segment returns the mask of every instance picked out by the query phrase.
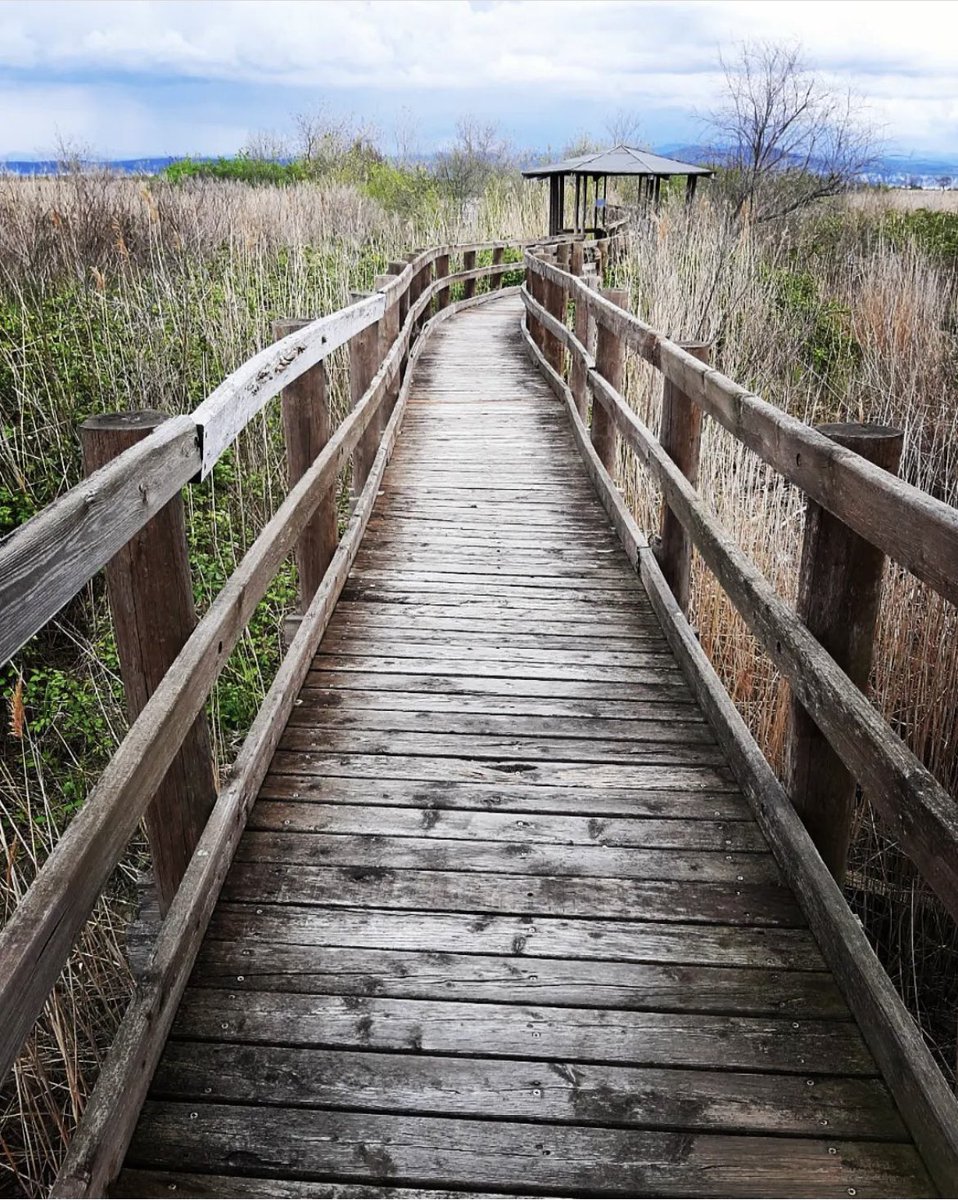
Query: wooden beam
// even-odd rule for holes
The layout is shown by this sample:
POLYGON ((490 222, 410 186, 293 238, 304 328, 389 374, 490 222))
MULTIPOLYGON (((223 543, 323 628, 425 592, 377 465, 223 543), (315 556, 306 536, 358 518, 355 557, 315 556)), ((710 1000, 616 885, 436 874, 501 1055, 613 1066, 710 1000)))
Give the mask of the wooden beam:
MULTIPOLYGON (((711 368, 635 316, 614 305, 568 275, 572 296, 582 295, 599 321, 606 324, 706 412, 763 460, 827 510, 949 600, 958 605, 958 510, 879 468, 711 368)), ((555 279, 557 267, 527 258, 528 270, 555 279)))
MULTIPOLYGON (((504 259, 504 247, 498 246, 493 249, 492 262, 492 266, 498 266, 502 264, 504 259)), ((504 274, 500 274, 492 279, 490 283, 490 288, 496 290, 502 287, 504 278, 504 274)))
POLYGON ((354 407, 305 475, 291 491, 211 605, 125 737, 83 807, 73 819, 0 934, 0 957, 5 969, 0 985, 0 1075, 8 1069, 56 980, 79 931, 194 721, 200 714, 207 695, 284 557, 291 553, 304 528, 375 415, 404 343, 402 337, 370 386, 361 403, 354 407))
MULTIPOLYGON (((128 718, 134 723, 197 625, 183 501, 179 492, 115 555, 106 568, 107 585, 128 718)), ((189 730, 147 808, 144 821, 152 859, 152 871, 161 913, 166 913, 216 800, 211 744, 205 714, 200 714, 189 730)), ((85 470, 89 476, 145 437, 168 419, 161 413, 148 411, 93 416, 81 424, 80 432, 85 470)))
MULTIPOLYGON (((376 371, 379 360, 380 339, 378 327, 374 325, 364 328, 349 341, 349 386, 351 403, 354 408, 360 403, 376 371)), ((378 430, 371 426, 357 444, 352 461, 352 495, 358 496, 364 486, 375 455, 378 430)))
POLYGON ((926 1166, 943 1196, 958 1191, 958 1102, 935 1063, 924 1040, 840 890, 813 847, 808 834, 666 584, 656 560, 617 488, 596 454, 569 391, 549 367, 524 328, 523 333, 531 356, 559 398, 564 399, 581 457, 630 561, 636 565, 667 639, 719 739, 783 873, 801 903, 827 963, 834 974, 893 1095, 926 1166))
MULTIPOLYGON (((437 258, 435 265, 435 276, 437 280, 446 278, 449 274, 449 255, 445 254, 437 258)), ((449 288, 446 286, 438 291, 436 297, 436 311, 437 313, 449 304, 449 288)))
MULTIPOLYGON (((462 254, 462 266, 464 274, 473 271, 476 267, 476 253, 473 249, 462 254)), ((475 296, 476 290, 475 278, 466 276, 463 289, 463 298, 469 299, 475 296)))
MULTIPOLYGON (((701 436, 702 410, 667 379, 663 381, 660 441, 664 450, 674 461, 693 487, 697 487, 701 436)), ((660 538, 656 553, 662 573, 672 592, 681 611, 687 615, 689 609, 691 570, 691 543, 683 527, 667 504, 663 503, 661 511, 660 538)), ((684 343, 682 347, 706 364, 711 360, 711 346, 705 343, 684 343)))
MULTIPOLYGON (((229 784, 223 790, 181 888, 159 932, 149 968, 122 1021, 52 1191, 52 1197, 96 1197, 104 1195, 121 1167, 141 1108, 250 811, 358 551, 400 428, 410 385, 407 378, 390 419, 366 485, 326 575, 308 609, 239 754, 229 784)), ((484 296, 450 306, 426 325, 425 334, 454 313, 488 299, 484 296)), ((426 341, 420 340, 409 358, 413 364, 426 341)), ((423 312, 429 300, 434 284, 422 298, 423 312)))
MULTIPOLYGON (((874 636, 878 618, 885 561, 884 554, 810 499, 807 504, 796 611, 811 633, 860 690, 866 692, 872 664, 874 636)), ((786 789, 824 862, 840 885, 844 880, 856 795, 856 781, 805 708, 793 697, 787 751, 786 789)), ((842 424, 818 426, 822 433, 893 474, 897 473, 903 442, 901 430, 875 425, 842 424)))
MULTIPOLYGON (((332 431, 325 364, 321 361, 293 381, 282 393, 282 416, 287 456, 288 486, 292 487, 299 481, 328 442, 332 431)), ((336 496, 331 492, 318 507, 297 543, 295 554, 299 580, 298 607, 301 613, 305 612, 323 577, 335 551, 338 538, 336 496)), ((310 322, 291 319, 274 321, 273 336, 279 340, 310 322)))
MULTIPOLYGON (((599 324, 595 369, 616 392, 621 388, 624 376, 625 348, 623 343, 615 332, 606 325, 599 324)), ((616 425, 612 417, 603 405, 595 402, 595 392, 593 398, 591 425, 591 436, 593 445, 606 470, 614 475, 617 445, 616 425)), ((602 292, 608 301, 618 306, 626 306, 629 301, 628 292, 622 289, 607 289, 602 292)))
POLYGON ((29 520, 0 543, 0 663, 6 661, 51 618, 152 518, 195 476, 200 466, 199 438, 193 419, 182 415, 164 422, 147 438, 133 446, 29 520))
POLYGON ((380 318, 385 310, 385 297, 378 293, 358 299, 335 313, 317 320, 256 354, 224 380, 193 413, 193 419, 201 431, 202 442, 201 478, 206 477, 219 457, 256 413, 298 375, 355 337, 380 318))

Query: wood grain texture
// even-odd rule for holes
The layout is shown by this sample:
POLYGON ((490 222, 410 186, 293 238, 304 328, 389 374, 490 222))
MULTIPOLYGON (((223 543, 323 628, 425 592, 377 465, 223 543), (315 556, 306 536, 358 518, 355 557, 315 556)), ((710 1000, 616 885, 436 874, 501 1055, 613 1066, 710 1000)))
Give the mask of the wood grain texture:
POLYGON ((566 282, 573 295, 587 304, 592 311, 697 404, 772 467, 842 521, 954 603, 958 603, 958 513, 956 509, 870 463, 701 362, 638 318, 590 291, 575 277, 526 253, 527 271, 566 282))
MULTIPOLYGON (((177 493, 118 553, 106 567, 107 588, 128 718, 134 722, 195 629, 196 619, 183 498, 177 493)), ((145 811, 144 823, 150 848, 152 878, 161 914, 166 912, 185 872, 217 797, 207 716, 201 713, 187 732, 178 751, 145 811)), ((151 434, 165 419, 161 413, 140 412, 125 414, 100 414, 82 423, 80 432, 85 471, 90 475, 151 434)))
MULTIPOLYGON (((574 437, 550 387, 519 354, 520 299, 503 293, 501 302, 464 308, 429 341, 414 368, 402 437, 382 478, 368 536, 289 716, 199 951, 153 1091, 132 1144, 125 1175, 144 1191, 168 1172, 213 1177, 212 1190, 270 1180, 278 1196, 304 1180, 317 1187, 452 1189, 459 1194, 832 1194, 840 1188, 924 1195, 930 1184, 791 894, 678 672, 664 652, 653 609, 626 561, 608 552, 615 521, 583 483, 574 437)), ((406 319, 436 294, 426 287, 406 319)))
POLYGON ((195 476, 201 463, 197 427, 190 417, 175 417, 165 422, 147 439, 136 444, 18 528, 0 543, 0 663, 5 662, 52 617, 153 517, 195 476))
MULTIPOLYGON (((299 628, 234 765, 233 778, 221 794, 166 921, 161 926, 147 975, 125 1016, 51 1193, 58 1196, 99 1195, 119 1171, 139 1110, 193 962, 219 894, 249 810, 309 664, 324 631, 357 552, 401 425, 409 389, 407 381, 400 391, 365 488, 356 505, 345 534, 299 628)), ((382 396, 390 358, 395 364, 408 337, 408 325, 405 336, 397 341, 363 401, 352 415, 353 434, 361 433, 382 396)), ((341 453, 345 457, 353 443, 342 436, 341 453)), ((310 468, 299 487, 322 465, 317 462, 310 468)), ((273 520, 283 529, 282 510, 273 520)), ((421 350, 421 342, 412 351, 413 360, 421 350)), ((332 442, 343 435, 342 427, 332 442)))
POLYGON ((921 1152, 924 1162, 944 1195, 958 1187, 958 1109, 953 1093, 936 1065, 920 1033, 831 875, 812 847, 809 836, 677 604, 646 541, 589 442, 588 433, 575 408, 573 398, 527 337, 528 353, 565 404, 583 463, 631 561, 636 563, 663 630, 694 691, 719 736, 759 822, 802 903, 834 974, 860 1024, 921 1152))
POLYGON ((130 1165, 177 1170, 185 1158, 201 1170, 222 1174, 241 1167, 262 1175, 332 1175, 335 1179, 451 1187, 464 1190, 516 1188, 560 1195, 598 1193, 611 1196, 847 1196, 849 1188, 868 1196, 934 1195, 913 1148, 903 1144, 628 1130, 344 1112, 259 1108, 201 1103, 149 1102, 131 1148, 130 1165))

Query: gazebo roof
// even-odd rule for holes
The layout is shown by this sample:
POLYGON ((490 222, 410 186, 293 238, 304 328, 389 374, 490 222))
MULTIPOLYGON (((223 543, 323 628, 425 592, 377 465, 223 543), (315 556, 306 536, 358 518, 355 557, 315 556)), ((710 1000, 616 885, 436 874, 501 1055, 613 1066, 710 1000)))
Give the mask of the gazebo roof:
POLYGON ((683 162, 625 145, 619 145, 612 148, 573 157, 560 162, 532 168, 521 172, 527 178, 544 178, 556 175, 643 176, 710 176, 715 173, 708 168, 683 162))

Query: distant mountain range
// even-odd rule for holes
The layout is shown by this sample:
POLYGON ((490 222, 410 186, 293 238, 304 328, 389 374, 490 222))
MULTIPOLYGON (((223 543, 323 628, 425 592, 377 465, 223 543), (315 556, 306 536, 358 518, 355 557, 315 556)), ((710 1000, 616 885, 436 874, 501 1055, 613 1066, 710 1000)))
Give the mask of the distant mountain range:
MULTIPOLYGON (((141 158, 95 161, 83 164, 90 167, 103 167, 120 173, 139 175, 156 175, 171 164, 185 156, 177 156, 146 156, 141 158)), ((47 175, 57 173, 61 164, 56 160, 36 158, 28 155, 12 153, 4 157, 0 157, 0 170, 22 175, 47 175)))
MULTIPOLYGON (((916 186, 924 188, 939 188, 941 179, 948 178, 951 186, 958 187, 958 154, 951 156, 933 156, 890 154, 879 158, 873 170, 864 176, 868 182, 901 187, 916 186)), ((88 163, 92 167, 104 167, 120 173, 135 175, 156 175, 183 156, 144 156, 137 158, 108 160, 88 163)), ((59 164, 56 160, 39 158, 23 153, 11 153, 0 158, 0 170, 20 175, 49 175, 57 172, 59 164)), ((707 162, 714 153, 702 145, 673 145, 657 148, 657 153, 686 162, 707 162)), ((196 161, 212 161, 214 156, 194 156, 196 161)))
MULTIPOLYGON (((939 188, 939 179, 948 178, 958 187, 958 153, 950 156, 935 156, 911 154, 890 154, 878 157, 873 169, 863 176, 868 183, 881 183, 895 187, 917 186, 924 188, 939 188)), ((663 148, 658 152, 688 163, 706 162, 716 157, 714 150, 702 145, 673 145, 663 148)))

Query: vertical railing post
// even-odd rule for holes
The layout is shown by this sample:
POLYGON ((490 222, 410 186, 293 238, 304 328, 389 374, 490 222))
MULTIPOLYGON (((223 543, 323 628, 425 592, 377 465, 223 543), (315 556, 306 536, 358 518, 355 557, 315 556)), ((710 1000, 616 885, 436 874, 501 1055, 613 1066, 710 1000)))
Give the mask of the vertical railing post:
MULTIPOLYGON (((885 554, 816 503, 808 499, 796 611, 812 634, 859 688, 866 689, 872 662, 874 638, 879 612, 885 554)), ((856 782, 803 707, 793 697, 786 764, 786 789, 829 870, 840 884, 844 879, 855 801, 856 782)), ((902 431, 878 425, 835 424, 818 426, 828 437, 893 474, 897 474, 903 443, 902 431)))
POLYGON ((583 274, 584 264, 584 249, 582 243, 577 241, 572 243, 570 253, 570 272, 578 277, 583 274))
MULTIPOLYGON (((666 378, 663 387, 661 421, 659 439, 665 450, 694 487, 698 480, 702 421, 702 410, 666 378)), ((660 541, 655 553, 663 574, 682 612, 688 614, 690 598, 691 558, 691 543, 685 530, 667 503, 663 502, 661 512, 660 541)), ((710 362, 711 346, 706 343, 682 343, 683 348, 704 364, 710 362)))
MULTIPOLYGON (((566 292, 562 284, 550 279, 542 280, 543 305, 552 317, 565 324, 566 292)), ((565 350, 562 340, 550 330, 543 326, 543 351, 549 365, 559 374, 563 373, 565 350)), ((558 256, 558 266, 562 267, 562 258, 558 256)))
MULTIPOLYGON (((504 247, 500 245, 494 247, 493 251, 492 260, 493 265, 501 265, 504 260, 504 247)), ((500 289, 503 285, 504 273, 500 273, 490 278, 490 289, 500 289)))
MULTIPOLYGON (((435 262, 435 276, 437 280, 447 278, 449 274, 449 253, 438 256, 435 262)), ((448 285, 438 290, 435 301, 435 310, 437 313, 448 305, 450 297, 450 291, 448 285)))
MULTIPOLYGON (((404 325, 408 313, 409 303, 409 291, 408 287, 402 290, 399 298, 400 328, 404 325)), ((406 261, 393 261, 388 264, 387 273, 394 275, 401 275, 408 265, 406 261)))
MULTIPOLYGON (((329 440, 332 430, 325 362, 321 361, 300 375, 282 391, 281 405, 288 469, 288 484, 291 489, 307 471, 329 440)), ((338 540, 336 501, 336 488, 331 488, 303 530, 295 550, 299 581, 298 606, 300 613, 305 613, 332 559, 338 540)), ((278 340, 308 325, 309 320, 283 319, 273 322, 273 336, 278 340)))
MULTIPOLYGON (((535 345, 541 348, 541 324, 530 311, 526 310, 526 322, 529 335, 535 345)), ((526 268, 526 288, 532 298, 538 300, 540 293, 540 278, 532 266, 526 268)), ((535 254, 530 253, 530 257, 534 262, 538 258, 535 254)))
MULTIPOLYGON (((378 322, 374 322, 352 337, 349 342, 349 386, 351 407, 355 408, 363 397, 376 371, 378 364, 379 339, 378 322)), ((375 457, 376 431, 374 422, 368 428, 357 444, 352 457, 352 494, 354 499, 361 493, 375 457)))
MULTIPOLYGON (((623 341, 599 319, 596 352, 596 369, 616 390, 621 392, 624 375, 625 354, 623 341)), ((593 397, 591 425, 591 437, 592 443, 603 465, 610 474, 614 476, 617 445, 617 434, 613 419, 597 400, 593 397)), ((628 290, 620 289, 602 289, 602 297, 623 308, 627 308, 629 300, 628 290)))
MULTIPOLYGON (((421 269, 417 291, 417 300, 425 292, 432 282, 434 268, 433 263, 428 263, 421 269)), ((426 306, 417 323, 417 330, 421 328, 430 317, 431 304, 426 306)))
MULTIPOLYGON (((576 353, 571 356, 570 379, 570 387, 576 407, 584 422, 588 418, 588 372, 586 364, 576 353)), ((591 317, 588 303, 581 298, 578 288, 575 293, 574 326, 574 335, 587 351, 591 352, 590 341, 594 321, 591 317)), ((577 243, 573 246, 572 269, 585 285, 589 281, 583 270, 584 263, 581 244, 577 243)))
MULTIPOLYGON (((383 318, 378 322, 379 345, 377 354, 378 364, 382 363, 400 333, 400 303, 398 298, 388 302, 383 318)), ((401 383, 400 376, 401 362, 386 389, 385 397, 377 415, 377 446, 391 414, 400 390, 401 383)), ((381 290, 391 284, 395 277, 389 273, 375 277, 373 290, 381 290)))
MULTIPOLYGON (((139 715, 196 626, 196 621, 182 496, 176 494, 112 559, 105 572, 127 712, 131 722, 139 715)), ((192 725, 146 811, 145 824, 153 862, 153 872, 161 913, 166 913, 217 799, 209 732, 204 713, 192 725)), ((89 475, 141 440, 167 418, 163 414, 148 411, 94 416, 79 426, 85 472, 89 475)))
MULTIPOLYGON (((463 271, 470 271, 476 268, 476 250, 471 250, 463 252, 462 259, 462 263, 463 271)), ((473 298, 476 293, 476 279, 470 279, 463 282, 463 295, 465 299, 473 298)))

